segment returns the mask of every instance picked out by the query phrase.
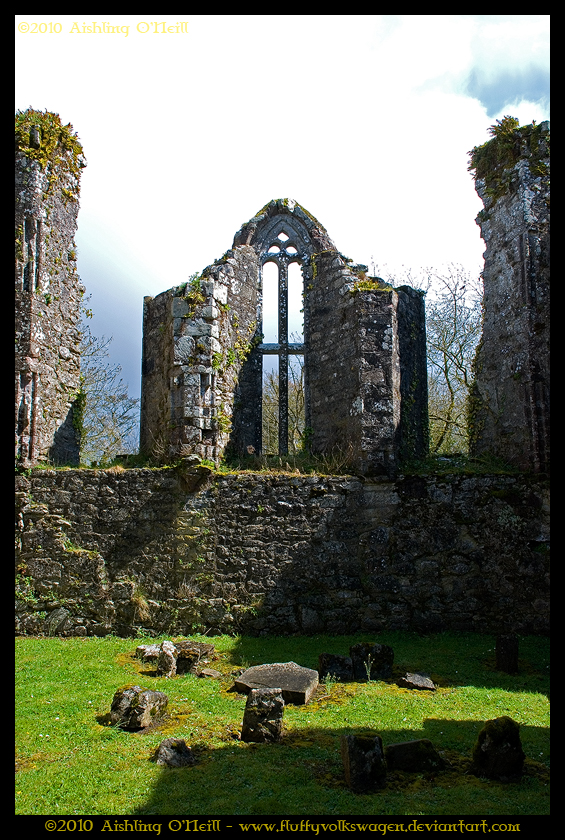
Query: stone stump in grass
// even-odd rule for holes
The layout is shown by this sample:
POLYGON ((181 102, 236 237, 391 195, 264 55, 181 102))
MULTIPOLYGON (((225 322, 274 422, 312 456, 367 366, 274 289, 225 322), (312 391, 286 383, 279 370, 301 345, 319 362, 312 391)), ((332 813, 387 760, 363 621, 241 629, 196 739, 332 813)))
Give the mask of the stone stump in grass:
POLYGON ((177 672, 177 662, 175 645, 170 641, 163 641, 161 645, 158 659, 157 670, 159 675, 171 678, 175 676, 177 672))
POLYGON ((189 748, 183 739, 170 738, 161 742, 159 746, 152 757, 152 761, 161 766, 167 766, 175 768, 190 766, 195 765, 195 758, 190 747, 189 748))
POLYGON ((386 645, 366 643, 359 643, 350 647, 350 656, 352 660, 354 679, 357 681, 364 681, 386 679, 392 677, 392 669, 394 657, 394 653, 391 647, 386 645))
POLYGON ((423 690, 434 691, 436 687, 432 680, 431 680, 427 674, 407 672, 403 677, 398 678, 397 683, 398 686, 415 690, 423 690))
POLYGON ((190 639, 175 643, 177 662, 177 674, 196 673, 197 666, 202 660, 207 661, 207 657, 211 657, 214 653, 215 649, 214 645, 210 643, 205 643, 195 642, 190 639))
POLYGON ((351 657, 344 656, 327 653, 323 653, 319 655, 318 666, 319 680, 323 681, 327 676, 341 682, 349 681, 353 680, 353 665, 351 657))
POLYGON ((156 644, 149 645, 141 645, 136 648, 136 652, 135 654, 136 658, 141 659, 143 662, 157 665, 160 651, 160 646, 156 644))
POLYGON ((268 688, 264 689, 250 689, 244 712, 241 741, 262 743, 267 742, 276 742, 281 740, 284 705, 283 694, 281 688, 268 688))
POLYGON ((525 755, 522 748, 519 732, 519 724, 507 716, 503 716, 486 722, 480 732, 472 753, 472 761, 471 772, 475 775, 493 779, 508 780, 519 778, 522 773, 525 755))
POLYGON ((359 736, 353 735, 341 735, 341 753, 347 786, 354 792, 359 793, 371 792, 385 786, 386 780, 386 765, 383 748, 382 739, 378 736, 359 736))
POLYGON ((128 731, 137 731, 145 728, 161 719, 165 712, 168 702, 168 696, 162 692, 144 689, 139 686, 129 686, 116 691, 111 705, 110 718, 111 724, 128 731))

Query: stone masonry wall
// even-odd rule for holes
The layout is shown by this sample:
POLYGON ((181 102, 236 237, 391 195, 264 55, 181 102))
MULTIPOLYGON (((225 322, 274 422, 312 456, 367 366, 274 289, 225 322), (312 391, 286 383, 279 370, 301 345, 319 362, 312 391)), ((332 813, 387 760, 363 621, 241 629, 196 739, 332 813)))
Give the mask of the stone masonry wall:
POLYGON ((81 146, 69 126, 62 126, 57 115, 32 110, 16 115, 16 371, 15 418, 16 460, 25 465, 41 462, 78 464, 80 440, 80 398, 80 361, 79 308, 83 290, 76 269, 77 254, 74 239, 77 226, 80 173, 85 164, 81 146))
POLYGON ((238 394, 239 374, 252 349, 257 326, 258 265, 254 250, 246 245, 232 251, 190 281, 152 298, 144 298, 141 422, 140 450, 164 461, 192 454, 204 459, 219 460, 230 438, 235 410, 238 431, 248 445, 256 444, 260 417, 255 421, 245 413, 247 401, 238 394))
POLYGON ((476 217, 486 246, 484 276, 484 320, 482 340, 476 359, 476 380, 472 405, 472 449, 476 454, 493 453, 522 470, 547 471, 549 467, 549 196, 549 122, 518 128, 513 118, 504 118, 491 141, 475 150, 472 161, 475 169, 476 189, 484 204, 484 210, 476 217))
MULTIPOLYGON (((313 452, 336 454, 366 475, 395 475, 401 457, 417 458, 427 454, 427 386, 424 303, 422 294, 406 287, 397 290, 365 274, 366 267, 351 265, 337 250, 318 221, 293 200, 281 199, 270 202, 235 235, 233 248, 198 277, 153 299, 145 298, 141 422, 141 450, 165 461, 192 454, 218 462, 228 446, 240 454, 261 451, 261 385, 263 352, 278 352, 282 371, 286 371, 286 359, 293 351, 286 335, 285 274, 281 282, 279 309, 279 344, 262 345, 262 266, 275 250, 283 272, 290 261, 300 262, 304 284, 304 352, 306 424, 313 452), (279 234, 289 241, 282 245, 279 234)), ((284 387, 281 383, 281 440, 284 448, 284 387)))
POLYGON ((156 633, 185 634, 195 631, 264 633, 375 632, 385 628, 430 631, 445 629, 495 633, 507 628, 526 633, 548 632, 548 488, 541 478, 517 476, 400 477, 395 481, 373 481, 351 476, 252 475, 207 475, 203 469, 37 471, 17 479, 16 629, 19 634, 132 634, 141 628, 156 633))
POLYGON ((340 254, 332 250, 314 255, 314 280, 305 300, 311 329, 307 337, 309 403, 313 450, 317 452, 343 452, 360 472, 371 475, 395 475, 400 458, 418 458, 427 454, 427 385, 424 302, 421 293, 407 287, 396 289, 376 280, 364 283, 340 254))

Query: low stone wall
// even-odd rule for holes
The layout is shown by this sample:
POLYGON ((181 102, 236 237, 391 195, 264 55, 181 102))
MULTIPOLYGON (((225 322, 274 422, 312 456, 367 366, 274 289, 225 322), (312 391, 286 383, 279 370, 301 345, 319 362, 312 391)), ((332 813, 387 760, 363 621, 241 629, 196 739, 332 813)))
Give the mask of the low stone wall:
POLYGON ((541 477, 513 476, 477 476, 409 477, 376 482, 356 477, 247 474, 209 476, 194 490, 195 474, 173 469, 35 471, 17 479, 16 633, 25 634, 102 635, 112 632, 128 636, 142 628, 154 633, 185 634, 196 631, 292 634, 375 632, 384 629, 501 631, 508 628, 524 633, 547 633, 549 624, 548 489, 541 477))

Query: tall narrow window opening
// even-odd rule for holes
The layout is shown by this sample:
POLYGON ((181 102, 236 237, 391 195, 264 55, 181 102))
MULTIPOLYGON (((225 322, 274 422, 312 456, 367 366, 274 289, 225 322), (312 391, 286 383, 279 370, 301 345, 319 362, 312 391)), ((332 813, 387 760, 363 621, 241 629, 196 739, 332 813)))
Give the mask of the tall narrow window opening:
POLYGON ((262 450, 265 454, 285 454, 299 452, 304 430, 304 370, 303 359, 304 347, 303 296, 304 284, 302 270, 305 257, 304 251, 290 226, 286 232, 281 225, 273 229, 264 244, 262 267, 262 326, 263 340, 259 348, 263 355, 262 450))

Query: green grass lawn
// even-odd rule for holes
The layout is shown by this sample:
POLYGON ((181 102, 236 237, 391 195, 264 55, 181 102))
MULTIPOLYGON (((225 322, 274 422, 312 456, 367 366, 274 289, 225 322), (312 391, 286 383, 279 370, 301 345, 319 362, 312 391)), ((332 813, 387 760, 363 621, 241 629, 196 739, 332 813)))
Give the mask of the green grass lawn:
POLYGON ((458 815, 528 815, 549 813, 549 641, 527 636, 520 640, 520 673, 513 677, 494 671, 494 637, 471 634, 439 634, 422 637, 409 633, 383 633, 376 636, 231 638, 226 636, 204 639, 215 644, 219 658, 209 664, 223 673, 222 680, 208 680, 189 675, 168 679, 156 677, 150 666, 134 659, 135 645, 157 641, 152 639, 86 638, 17 638, 16 648, 16 813, 52 815, 458 815), (359 641, 380 642, 394 647, 396 674, 409 670, 428 672, 439 688, 433 693, 398 688, 392 681, 322 685, 308 706, 286 706, 284 714, 284 738, 280 744, 258 745, 238 741, 246 697, 227 691, 233 683, 232 671, 245 665, 291 661, 316 669, 319 652, 347 654, 350 645, 359 641), (451 761, 451 769, 435 774, 390 773, 383 791, 357 796, 346 788, 340 756, 340 736, 344 733, 379 734, 386 744, 426 737, 451 761), (467 775, 472 747, 485 720, 506 714, 518 722, 526 759, 524 777, 518 782, 505 784, 467 775), (128 733, 109 726, 106 719, 116 688, 133 683, 168 693, 168 716, 158 728, 144 733, 128 733), (158 767, 148 759, 162 739, 173 736, 184 738, 199 756, 195 767, 174 770, 158 767))

